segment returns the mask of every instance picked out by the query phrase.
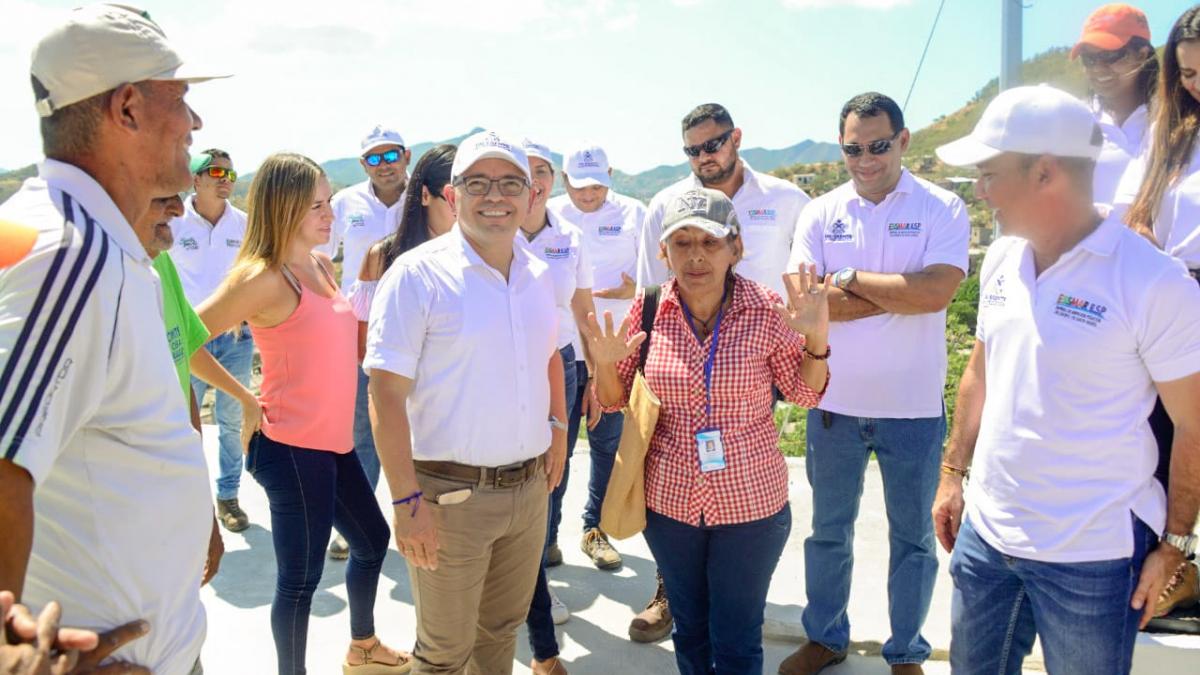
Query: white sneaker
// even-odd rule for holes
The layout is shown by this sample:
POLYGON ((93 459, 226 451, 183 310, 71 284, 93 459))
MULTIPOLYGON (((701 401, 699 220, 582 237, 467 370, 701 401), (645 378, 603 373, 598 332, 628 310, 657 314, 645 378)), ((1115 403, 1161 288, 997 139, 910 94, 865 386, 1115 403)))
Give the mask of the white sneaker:
POLYGON ((566 623, 570 618, 570 612, 566 605, 557 597, 551 589, 550 594, 552 620, 555 625, 560 625, 566 623))

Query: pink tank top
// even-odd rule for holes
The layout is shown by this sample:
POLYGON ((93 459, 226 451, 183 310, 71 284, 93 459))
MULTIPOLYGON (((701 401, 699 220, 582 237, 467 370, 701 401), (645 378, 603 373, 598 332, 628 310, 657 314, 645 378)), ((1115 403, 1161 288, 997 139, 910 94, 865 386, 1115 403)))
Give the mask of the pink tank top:
POLYGON ((263 378, 260 401, 264 408, 262 432, 273 441, 308 449, 345 453, 353 450, 353 421, 357 384, 357 322, 350 304, 339 290, 332 298, 323 297, 300 284, 301 292, 298 306, 287 319, 274 327, 262 328, 251 326, 252 335, 261 354, 263 378))

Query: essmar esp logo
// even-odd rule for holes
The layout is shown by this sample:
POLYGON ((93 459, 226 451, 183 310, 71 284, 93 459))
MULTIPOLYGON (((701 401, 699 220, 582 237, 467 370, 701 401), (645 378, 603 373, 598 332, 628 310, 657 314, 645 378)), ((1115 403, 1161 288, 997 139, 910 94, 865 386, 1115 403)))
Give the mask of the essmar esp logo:
POLYGON ((771 220, 775 220, 776 216, 776 209, 750 209, 748 212, 748 218, 750 221, 771 220))

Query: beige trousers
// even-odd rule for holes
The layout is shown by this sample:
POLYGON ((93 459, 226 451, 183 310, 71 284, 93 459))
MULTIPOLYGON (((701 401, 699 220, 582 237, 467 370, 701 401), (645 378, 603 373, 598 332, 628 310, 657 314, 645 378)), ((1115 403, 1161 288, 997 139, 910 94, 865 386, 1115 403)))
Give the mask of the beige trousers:
POLYGON ((427 499, 469 486, 475 490, 465 502, 447 506, 424 500, 421 508, 431 508, 438 531, 438 566, 436 570, 417 569, 408 564, 417 616, 417 638, 414 654, 413 674, 437 674, 504 675, 512 672, 516 647, 516 630, 525 620, 531 601, 543 551, 547 521, 548 493, 545 476, 541 473, 519 485, 501 489, 417 473, 420 487, 427 499))

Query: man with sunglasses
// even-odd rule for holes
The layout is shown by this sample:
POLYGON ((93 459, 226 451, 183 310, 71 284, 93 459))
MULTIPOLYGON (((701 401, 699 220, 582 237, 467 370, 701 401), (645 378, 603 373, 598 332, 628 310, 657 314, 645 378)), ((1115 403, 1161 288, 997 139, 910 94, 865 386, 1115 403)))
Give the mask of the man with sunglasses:
POLYGON ((692 174, 658 193, 650 203, 639 248, 638 286, 662 284, 669 276, 664 262, 657 257, 665 207, 679 194, 700 187, 720 190, 733 201, 742 229, 745 253, 737 268, 739 274, 768 287, 786 298, 786 292, 782 280, 796 222, 802 209, 809 201, 808 195, 790 182, 754 170, 738 155, 743 131, 735 126, 730 113, 721 104, 707 103, 694 108, 682 119, 683 150, 690 163, 692 174))
MULTIPOLYGON (((171 220, 170 226, 176 242, 169 252, 178 272, 189 304, 195 307, 216 291, 233 265, 246 230, 246 214, 228 202, 237 178, 229 152, 211 147, 191 159, 194 194, 184 202, 184 214, 171 220)), ((217 516, 222 525, 231 532, 241 532, 249 526, 249 517, 239 505, 238 494, 243 467, 243 453, 241 439, 242 408, 238 400, 221 390, 216 390, 213 414, 219 430, 219 474, 216 480, 217 516)), ((254 345, 248 325, 242 324, 236 331, 220 335, 203 346, 243 387, 250 387, 254 345)), ((192 384, 197 405, 201 405, 210 385, 193 375, 192 384)))
MULTIPOLYGON (((683 150, 690 163, 692 174, 659 192, 651 201, 642 230, 638 255, 638 287, 663 284, 668 278, 667 266, 658 256, 663 220, 668 205, 680 194, 701 187, 719 190, 732 200, 741 227, 745 255, 736 267, 739 274, 770 288, 785 298, 787 293, 782 280, 797 220, 804 206, 810 201, 808 195, 790 182, 754 170, 738 155, 742 134, 725 107, 716 103, 705 103, 694 108, 682 119, 683 150)), ((638 642, 655 642, 670 633, 673 622, 662 581, 659 577, 656 592, 643 611, 636 615, 629 628, 630 638, 638 642)))
MULTIPOLYGON (((334 218, 330 240, 322 249, 333 258, 340 245, 342 249, 341 290, 348 297, 370 246, 395 231, 408 181, 407 167, 412 156, 398 131, 378 124, 361 141, 359 162, 368 177, 365 181, 340 190, 332 199, 334 218)), ((355 452, 363 465, 372 489, 379 484, 380 468, 369 420, 367 395, 368 377, 359 367, 357 374, 357 388, 354 427, 355 452)), ((329 557, 342 561, 349 557, 349 546, 339 533, 329 545, 329 557)))
POLYGON ((529 163, 522 146, 485 130, 460 143, 443 195, 456 210, 456 225, 447 233, 399 257, 377 287, 370 317, 364 369, 369 371, 374 430, 393 503, 397 548, 406 558, 418 615, 413 673, 512 673, 516 633, 530 607, 545 542, 549 494, 560 481, 566 459, 566 412, 563 362, 557 348, 557 314, 551 269, 514 238, 533 204, 529 163))
POLYGON ((797 224, 788 270, 814 263, 821 274, 832 275, 830 342, 840 345, 829 361, 833 376, 819 408, 808 411, 806 469, 813 496, 812 534, 805 542, 805 582, 807 601, 802 620, 809 641, 781 664, 780 675, 811 674, 845 659, 850 640, 848 609, 853 561, 853 533, 869 457, 874 452, 882 478, 889 529, 890 557, 887 604, 892 632, 881 652, 895 674, 919 674, 932 649, 920 633, 930 604, 938 566, 930 510, 937 487, 945 426, 943 395, 946 372, 945 309, 968 270, 969 221, 964 203, 957 196, 909 173, 901 163, 910 138, 899 106, 889 97, 871 91, 848 100, 840 113, 839 142, 851 180, 809 203, 797 224))

